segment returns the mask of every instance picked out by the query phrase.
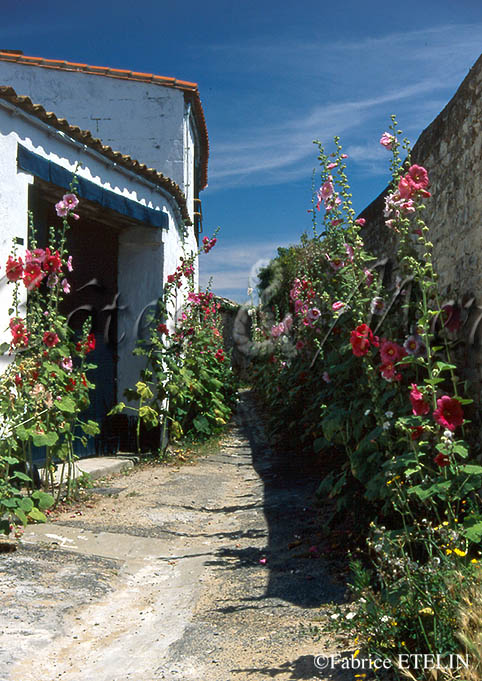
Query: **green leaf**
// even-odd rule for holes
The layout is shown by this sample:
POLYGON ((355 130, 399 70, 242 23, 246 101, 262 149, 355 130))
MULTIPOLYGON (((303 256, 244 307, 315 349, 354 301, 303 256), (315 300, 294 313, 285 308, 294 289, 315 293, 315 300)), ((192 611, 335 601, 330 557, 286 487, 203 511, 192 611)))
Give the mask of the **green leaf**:
POLYGON ((15 471, 11 476, 11 478, 15 478, 26 482, 32 482, 31 477, 30 477, 26 474, 20 471, 15 471))
POLYGON ((21 521, 24 526, 28 524, 28 519, 24 511, 18 508, 14 511, 14 512, 18 519, 21 521))
POLYGON ((80 423, 80 425, 84 433, 88 435, 92 435, 92 436, 100 433, 100 428, 98 424, 94 421, 90 420, 86 422, 88 423, 80 423))
POLYGON ((28 497, 23 497, 23 498, 19 500, 19 502, 18 507, 23 511, 28 514, 33 508, 34 506, 33 501, 28 497))
POLYGON ((2 355, 6 353, 10 348, 10 344, 6 343, 2 343, 1 345, 0 343, 0 355, 2 355))
POLYGON ((28 517, 32 520, 39 522, 46 522, 46 517, 44 513, 37 508, 35 507, 28 513, 28 517))
POLYGON ((42 510, 49 509, 54 503, 54 498, 52 495, 39 490, 37 490, 32 494, 32 498, 37 502, 37 506, 42 510))
POLYGON ((61 399, 60 401, 56 402, 56 406, 62 411, 68 413, 75 413, 76 409, 76 405, 73 399, 66 396, 61 399))
POLYGON ((460 470, 465 473, 469 475, 482 475, 482 466, 474 464, 465 464, 460 466, 460 470))
POLYGON ((140 381, 138 381, 135 386, 138 393, 142 399, 147 400, 152 398, 153 397, 153 393, 152 392, 147 384, 140 381))
POLYGON ((211 432, 207 418, 203 415, 198 415, 193 421, 194 428, 198 431, 209 435, 211 432))
POLYGON ((32 439, 34 445, 38 447, 45 446, 53 446, 57 442, 59 438, 57 433, 53 431, 41 434, 34 433, 32 439))

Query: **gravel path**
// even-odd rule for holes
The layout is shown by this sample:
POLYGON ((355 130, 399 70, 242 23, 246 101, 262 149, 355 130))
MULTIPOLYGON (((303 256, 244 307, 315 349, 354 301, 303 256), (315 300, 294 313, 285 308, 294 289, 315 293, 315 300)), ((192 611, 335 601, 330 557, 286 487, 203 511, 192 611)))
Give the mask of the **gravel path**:
POLYGON ((44 525, 28 528, 19 551, 0 556, 1 631, 0 678, 6 681, 200 681, 246 681, 354 678, 340 669, 318 672, 313 660, 316 655, 342 654, 326 637, 316 641, 308 630, 329 608, 329 603, 343 601, 343 586, 329 577, 324 561, 310 550, 318 521, 310 502, 316 480, 302 474, 296 456, 277 457, 270 450, 249 392, 241 393, 238 416, 216 452, 183 467, 141 466, 128 475, 116 477, 92 491, 92 500, 44 525))

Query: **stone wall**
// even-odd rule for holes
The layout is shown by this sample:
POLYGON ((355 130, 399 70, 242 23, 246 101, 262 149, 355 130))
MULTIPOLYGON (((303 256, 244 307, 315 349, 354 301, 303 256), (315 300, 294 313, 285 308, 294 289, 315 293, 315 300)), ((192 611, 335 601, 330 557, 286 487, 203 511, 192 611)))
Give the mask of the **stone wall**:
MULTIPOLYGON (((465 375, 472 383, 475 399, 482 404, 482 267, 482 55, 472 68, 454 96, 440 114, 420 136, 413 149, 412 161, 427 168, 431 184, 432 198, 427 199, 425 217, 433 244, 434 264, 439 280, 439 288, 443 301, 457 303, 462 313, 463 328, 458 332, 461 342, 459 352, 465 375)), ((367 248, 381 257, 386 256, 395 269, 396 238, 384 224, 383 211, 384 192, 360 214, 368 221, 362 234, 367 248)))

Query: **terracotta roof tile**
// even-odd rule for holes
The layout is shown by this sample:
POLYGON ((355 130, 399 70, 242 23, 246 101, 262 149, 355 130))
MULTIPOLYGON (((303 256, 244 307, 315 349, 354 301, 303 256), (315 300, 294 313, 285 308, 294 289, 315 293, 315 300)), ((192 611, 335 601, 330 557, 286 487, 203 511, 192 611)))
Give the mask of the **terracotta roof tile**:
POLYGON ((110 147, 102 144, 101 140, 92 136, 91 132, 69 124, 65 118, 58 118, 53 112, 48 112, 40 105, 33 104, 29 97, 17 95, 14 89, 8 86, 0 86, 0 99, 4 100, 57 129, 65 133, 74 139, 102 154, 114 162, 147 179, 153 183, 161 187, 173 196, 179 207, 184 222, 188 225, 192 224, 187 207, 186 199, 179 185, 163 174, 118 151, 114 150, 110 147))
POLYGON ((160 85, 182 90, 191 102, 199 131, 201 151, 201 190, 207 186, 207 176, 209 149, 209 142, 205 118, 197 84, 192 82, 180 80, 173 78, 152 74, 72 62, 27 56, 22 54, 0 51, 0 61, 8 61, 16 63, 63 70, 83 72, 96 75, 146 82, 150 82, 160 85))

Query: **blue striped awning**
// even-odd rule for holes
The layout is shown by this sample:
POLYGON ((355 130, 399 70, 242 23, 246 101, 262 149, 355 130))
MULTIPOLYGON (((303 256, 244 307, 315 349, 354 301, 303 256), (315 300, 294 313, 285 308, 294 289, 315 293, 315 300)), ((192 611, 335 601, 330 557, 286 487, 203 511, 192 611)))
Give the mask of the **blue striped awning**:
MULTIPOLYGON (((154 227, 167 229, 169 224, 167 212, 152 209, 125 197, 103 188, 88 180, 77 176, 77 187, 76 192, 80 198, 84 198, 123 215, 143 223, 154 227)), ((17 159, 17 166, 25 171, 50 183, 68 190, 73 180, 73 173, 55 163, 44 158, 18 144, 17 159)))

